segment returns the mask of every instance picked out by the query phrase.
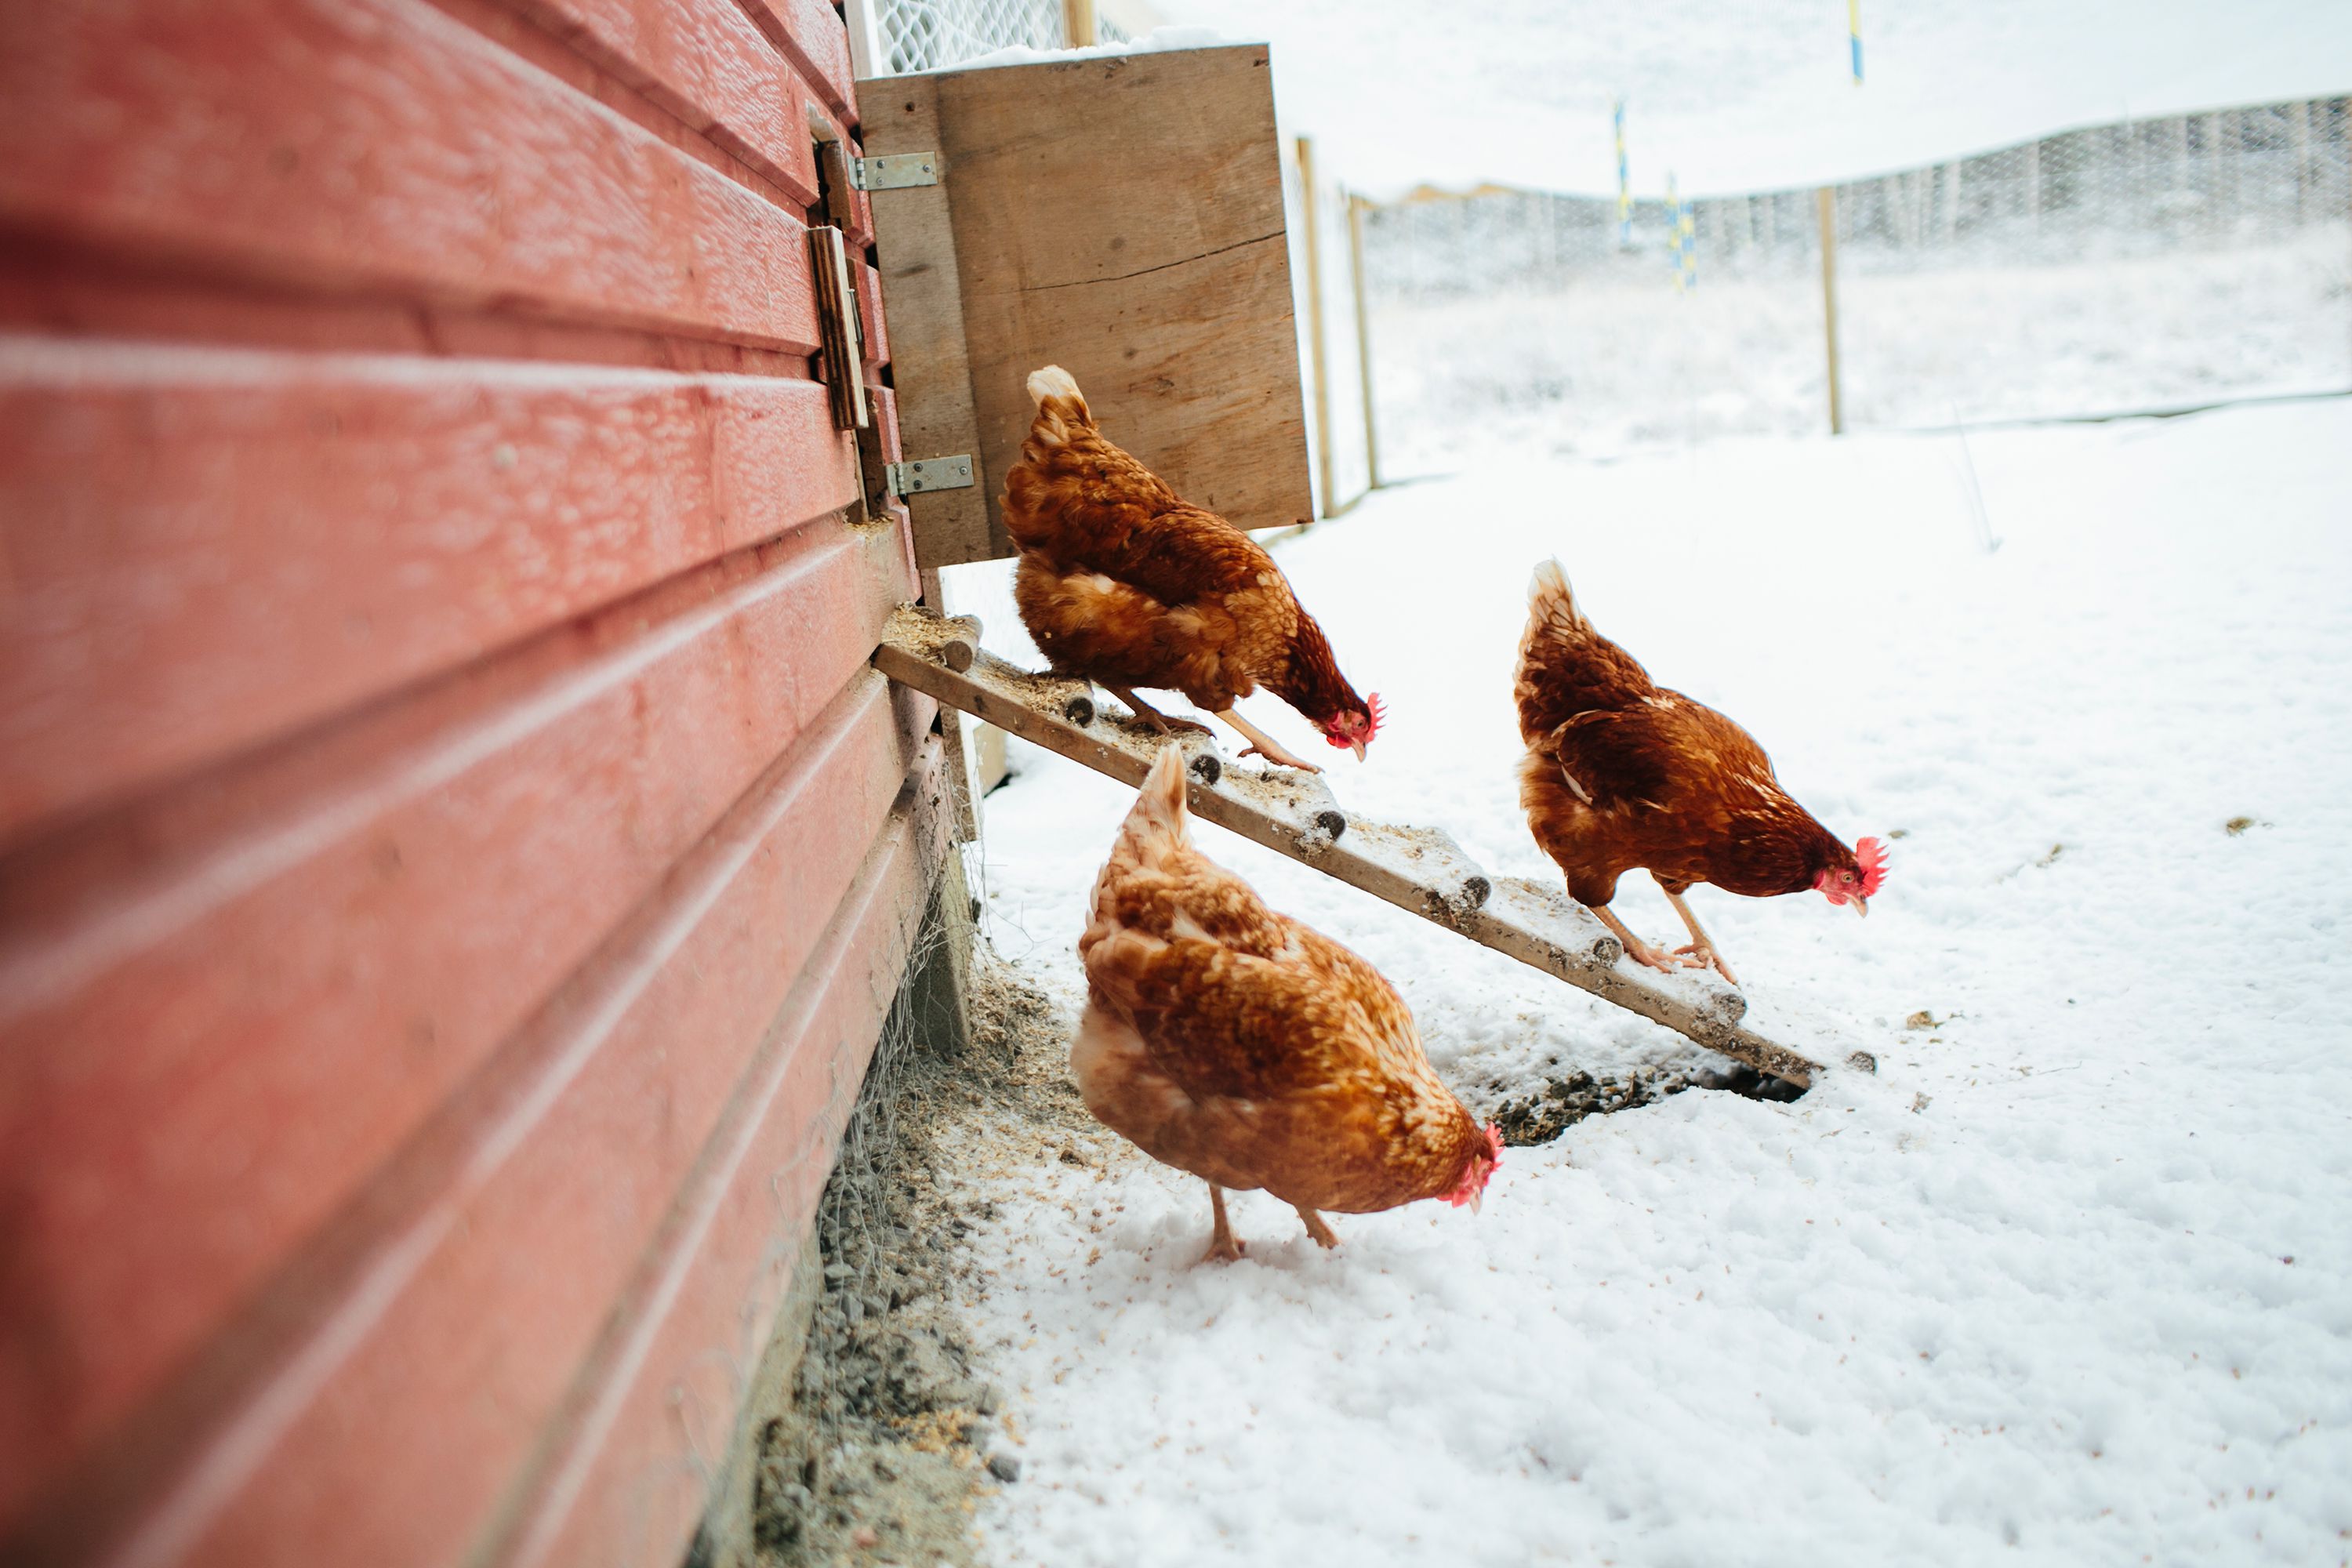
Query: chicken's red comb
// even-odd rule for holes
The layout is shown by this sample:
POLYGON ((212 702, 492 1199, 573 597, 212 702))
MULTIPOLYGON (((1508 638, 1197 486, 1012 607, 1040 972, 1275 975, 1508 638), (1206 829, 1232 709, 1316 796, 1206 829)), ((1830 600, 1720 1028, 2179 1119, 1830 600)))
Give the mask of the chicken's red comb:
POLYGON ((1860 839, 1855 847, 1855 857, 1862 874, 1861 892, 1864 898, 1875 896, 1885 879, 1888 867, 1887 850, 1884 843, 1874 836, 1860 839))

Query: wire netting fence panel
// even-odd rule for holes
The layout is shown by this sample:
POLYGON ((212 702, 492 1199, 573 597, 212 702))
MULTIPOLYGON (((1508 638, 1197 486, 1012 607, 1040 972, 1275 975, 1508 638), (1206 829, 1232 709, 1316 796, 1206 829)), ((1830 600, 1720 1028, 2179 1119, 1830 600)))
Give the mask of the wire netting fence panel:
MULTIPOLYGON (((2345 100, 2257 107, 2086 130, 1836 187, 1840 332, 1847 427, 1906 428, 2146 410, 2239 397, 2352 389, 2352 183, 2345 100)), ((1371 214, 1367 237, 1384 438, 1404 468, 1472 415, 1552 449, 1601 451, 1636 442, 1738 433, 1807 433, 1827 426, 1827 388, 1817 194, 1801 189, 1696 201, 1696 286, 1675 289, 1664 203, 1638 202, 1626 244, 1612 200, 1510 192, 1391 206, 1371 214)))
POLYGON ((1384 474, 1400 475, 1446 466, 1465 426, 1524 448, 1587 455, 1738 433, 1801 433, 1816 426, 1826 392, 1811 196, 1759 197, 1742 215, 1744 242, 1737 268, 1716 266, 1713 253, 1729 236, 1706 202, 1698 204, 1698 284, 1680 291, 1668 259, 1669 210, 1662 201, 1635 203, 1629 245, 1622 245, 1615 201, 1540 195, 1504 195, 1379 210, 1368 216, 1366 245, 1384 474))
POLYGON ((892 73, 929 71, 1009 47, 1059 47, 1066 42, 1062 0, 877 0, 873 10, 892 73))

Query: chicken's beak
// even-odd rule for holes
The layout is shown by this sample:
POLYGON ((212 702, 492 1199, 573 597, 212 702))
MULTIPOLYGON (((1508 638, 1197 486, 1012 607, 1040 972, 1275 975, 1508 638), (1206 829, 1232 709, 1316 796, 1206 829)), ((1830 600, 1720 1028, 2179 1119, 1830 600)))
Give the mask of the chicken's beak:
POLYGON ((1472 1209, 1475 1215, 1481 1212, 1483 1201, 1483 1188, 1480 1192, 1472 1194, 1468 1201, 1468 1205, 1472 1209))
POLYGON ((1866 899, 1862 895, 1856 894, 1852 897, 1852 903, 1858 916, 1864 918, 1867 917, 1867 905, 1866 899))
POLYGON ((1360 739, 1353 739, 1350 743, 1360 763, 1365 759, 1367 754, 1367 749, 1363 741, 1360 739))

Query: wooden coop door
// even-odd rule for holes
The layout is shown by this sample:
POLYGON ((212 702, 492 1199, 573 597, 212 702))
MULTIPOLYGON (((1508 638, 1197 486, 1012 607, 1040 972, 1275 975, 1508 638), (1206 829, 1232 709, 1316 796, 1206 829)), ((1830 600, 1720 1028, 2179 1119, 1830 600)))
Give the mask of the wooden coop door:
POLYGON ((1266 47, 1255 45, 875 79, 858 83, 876 240, 890 329, 902 449, 909 460, 970 455, 972 484, 909 494, 918 561, 924 569, 1014 554, 1000 514, 1003 483, 1031 423, 1026 374, 1056 363, 1076 377, 1105 434, 1139 458, 1186 499, 1249 529, 1307 521, 1312 511, 1277 139, 1266 47), (872 159, 936 153, 936 184, 893 184, 920 166, 871 163, 872 159))

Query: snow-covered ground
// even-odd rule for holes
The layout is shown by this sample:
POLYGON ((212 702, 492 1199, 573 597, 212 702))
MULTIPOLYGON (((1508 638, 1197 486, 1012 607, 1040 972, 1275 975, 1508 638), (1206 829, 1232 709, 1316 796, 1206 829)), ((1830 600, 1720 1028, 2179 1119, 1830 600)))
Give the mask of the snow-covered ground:
MULTIPOLYGON (((1739 718, 1768 745, 1791 790, 1844 835, 1898 832, 1892 879, 1864 923, 1811 897, 1752 902, 1701 888, 1693 900, 1747 982, 1754 1026, 1831 1061, 1866 1047, 1881 1072, 1836 1074, 1793 1104, 1696 1090, 1509 1152, 1479 1216, 1433 1205, 1337 1222, 1343 1247, 1324 1255, 1262 1194, 1237 1200, 1244 1262, 1196 1267, 1209 1223, 1202 1184, 1131 1154, 1026 1171, 972 1243, 992 1287, 973 1302, 1025 1468, 982 1513, 990 1555, 1002 1564, 1284 1564, 2343 1562, 2352 1542, 2352 416, 2340 399, 2127 425, 1979 433, 1969 447, 1997 551, 1983 548, 1958 446, 1949 437, 1732 440, 1602 463, 1537 455, 1381 494, 1279 554, 1359 684, 1387 695, 1393 728, 1333 783, 1358 810, 1444 826, 1494 869, 1546 874, 1515 806, 1507 674, 1529 564, 1557 552, 1599 624, 1674 684, 1739 718)), ((1414 1007, 1438 1068, 1479 1107, 1563 1071, 1690 1058, 1680 1039, 1205 825, 1205 848, 1382 967, 1414 1007)), ((985 891, 993 942, 1075 1009, 1082 902, 1129 791, 1031 751, 987 805, 985 891)), ((1616 905, 1637 931, 1666 935, 1671 912, 1638 874, 1616 905)), ((1287 709, 1259 697, 1251 713, 1296 746, 1312 739, 1287 709)), ((959 594, 988 609, 997 567, 961 573, 959 594)), ((1007 610, 995 612, 988 642, 1026 654, 1007 610)))
MULTIPOLYGON (((1915 271, 1893 270, 1869 250, 1850 251, 1839 289, 1843 392, 1850 428, 1937 428, 1961 422, 2076 416, 2181 406, 2228 398, 2344 390, 2352 384, 2352 313, 2347 313, 2347 229, 2332 225, 2258 245, 2063 263, 1955 265, 1915 271)), ((1779 276, 1704 276, 1691 293, 1675 293, 1664 263, 1646 255, 1561 288, 1454 299, 1378 298, 1372 324, 1383 461, 1389 474, 1443 472, 1459 466, 1465 431, 1495 447, 1595 457, 1736 433, 1811 434, 1827 426, 1821 284, 1809 269, 1779 276)))

